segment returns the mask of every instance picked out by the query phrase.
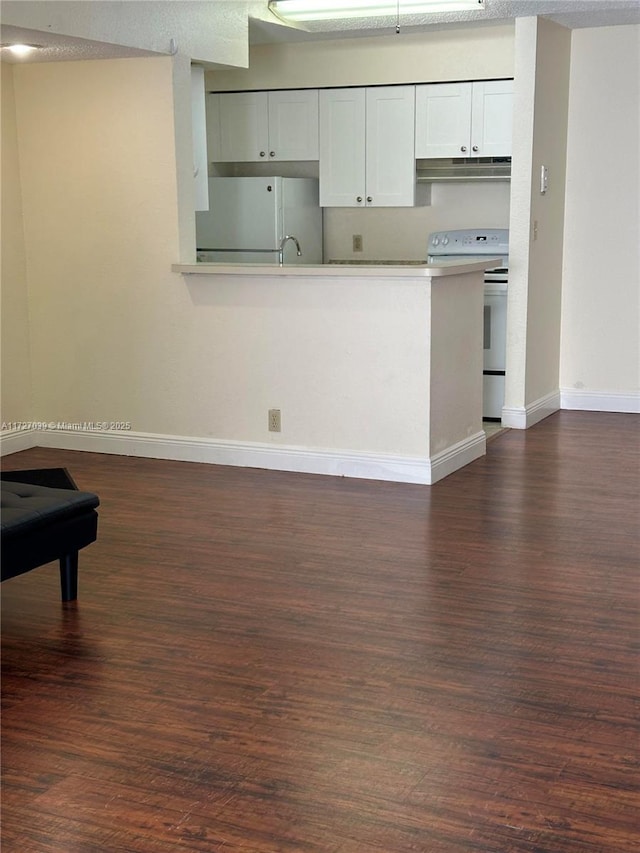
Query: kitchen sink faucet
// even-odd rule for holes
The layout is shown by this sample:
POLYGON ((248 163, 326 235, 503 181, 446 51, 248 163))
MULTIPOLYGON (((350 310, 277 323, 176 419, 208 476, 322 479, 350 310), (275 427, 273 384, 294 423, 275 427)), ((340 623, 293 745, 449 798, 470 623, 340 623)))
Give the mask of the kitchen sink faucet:
POLYGON ((284 248, 287 242, 290 240, 294 242, 296 247, 298 257, 302 256, 301 255, 301 250, 300 245, 298 240, 295 236, 285 235, 282 239, 280 243, 279 250, 279 265, 282 266, 284 265, 284 248))

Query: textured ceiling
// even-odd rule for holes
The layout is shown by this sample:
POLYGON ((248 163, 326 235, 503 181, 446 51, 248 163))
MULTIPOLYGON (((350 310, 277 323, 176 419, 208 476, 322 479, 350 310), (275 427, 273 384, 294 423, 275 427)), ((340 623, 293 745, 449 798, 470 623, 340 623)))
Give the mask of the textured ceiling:
POLYGON ((51 33, 3 25, 0 29, 0 40, 2 44, 41 44, 42 48, 23 58, 16 57, 8 50, 1 51, 1 58, 3 62, 14 63, 62 61, 121 58, 156 55, 149 51, 51 33))
MULTIPOLYGON (((485 0, 485 11, 456 12, 433 14, 402 14, 403 0, 399 0, 400 24, 400 33, 415 33, 466 25, 484 25, 512 21, 517 17, 542 16, 568 27, 573 28, 634 24, 640 24, 640 0, 485 0)), ((264 2, 249 3, 253 17, 250 26, 250 40, 252 44, 280 42, 377 36, 387 32, 395 34, 397 16, 326 21, 285 26, 271 13, 264 11, 264 2)))
MULTIPOLYGON (((402 15, 403 0, 399 0, 401 33, 416 33, 462 26, 504 23, 521 16, 543 16, 571 28, 634 24, 640 24, 640 0, 485 0, 485 12, 463 12, 434 15, 402 15)), ((395 32, 396 17, 348 20, 287 26, 277 20, 267 7, 267 0, 245 0, 251 17, 249 35, 251 44, 374 36, 395 32)), ((3 44, 19 42, 41 44, 44 48, 25 58, 16 58, 7 51, 0 51, 2 61, 20 63, 116 58, 155 55, 149 51, 51 33, 14 27, 2 26, 0 30, 0 40, 3 44)))

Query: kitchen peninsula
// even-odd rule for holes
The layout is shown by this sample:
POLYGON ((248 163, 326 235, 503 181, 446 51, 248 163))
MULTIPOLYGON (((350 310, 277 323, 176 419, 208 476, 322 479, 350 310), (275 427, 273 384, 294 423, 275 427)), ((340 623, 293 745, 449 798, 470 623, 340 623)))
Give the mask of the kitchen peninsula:
POLYGON ((172 270, 183 275, 193 304, 201 308, 202 322, 211 324, 217 354, 233 377, 233 385, 246 423, 239 423, 215 461, 266 468, 413 483, 432 484, 485 453, 486 443, 482 426, 483 272, 499 260, 490 257, 468 262, 452 261, 434 264, 278 266, 192 263, 172 265, 172 270), (267 431, 267 410, 278 407, 282 414, 282 432, 267 431))

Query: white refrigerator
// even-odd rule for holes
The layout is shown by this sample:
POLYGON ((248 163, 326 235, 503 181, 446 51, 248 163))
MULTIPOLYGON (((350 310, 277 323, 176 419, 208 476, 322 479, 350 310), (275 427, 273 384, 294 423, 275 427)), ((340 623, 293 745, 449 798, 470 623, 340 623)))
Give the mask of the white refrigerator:
POLYGON ((323 241, 322 210, 319 205, 319 180, 312 178, 256 177, 214 177, 208 179, 209 199, 209 210, 196 212, 197 260, 203 262, 278 264, 280 260, 280 245, 285 236, 295 237, 302 255, 298 256, 295 242, 289 239, 284 247, 283 264, 321 264, 323 259, 323 241))

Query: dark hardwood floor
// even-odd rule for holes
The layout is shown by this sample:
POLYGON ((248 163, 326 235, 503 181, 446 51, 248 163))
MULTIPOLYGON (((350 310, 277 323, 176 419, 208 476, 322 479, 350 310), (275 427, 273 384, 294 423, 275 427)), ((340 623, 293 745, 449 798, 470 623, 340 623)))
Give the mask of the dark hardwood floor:
POLYGON ((2 853, 466 853, 636 853, 640 848, 638 697, 640 417, 562 411, 525 432, 510 430, 489 443, 487 456, 430 487, 41 449, 5 456, 3 469, 65 466, 80 486, 101 496, 98 541, 80 553, 79 602, 62 605, 56 565, 43 567, 2 585, 2 853))

